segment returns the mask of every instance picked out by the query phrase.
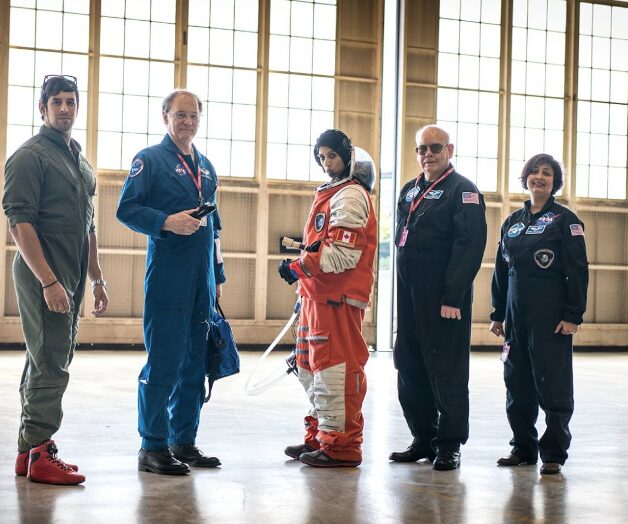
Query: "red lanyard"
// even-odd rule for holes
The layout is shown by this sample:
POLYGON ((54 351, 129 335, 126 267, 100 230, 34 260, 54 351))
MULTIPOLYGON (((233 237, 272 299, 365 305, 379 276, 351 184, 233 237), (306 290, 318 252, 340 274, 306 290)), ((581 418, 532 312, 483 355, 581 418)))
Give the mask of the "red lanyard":
POLYGON ((203 203, 201 180, 200 161, 197 166, 197 171, 196 178, 184 158, 180 153, 177 153, 178 158, 182 163, 187 173, 194 183, 198 190, 199 196, 199 203, 203 203))
MULTIPOLYGON (((428 193, 439 183, 447 177, 454 171, 454 167, 452 167, 442 175, 435 181, 422 193, 420 197, 412 202, 407 218, 405 226, 407 230, 410 220, 413 213, 428 193)), ((421 175, 425 176, 423 172, 417 177, 414 188, 415 190, 421 177, 421 175)))

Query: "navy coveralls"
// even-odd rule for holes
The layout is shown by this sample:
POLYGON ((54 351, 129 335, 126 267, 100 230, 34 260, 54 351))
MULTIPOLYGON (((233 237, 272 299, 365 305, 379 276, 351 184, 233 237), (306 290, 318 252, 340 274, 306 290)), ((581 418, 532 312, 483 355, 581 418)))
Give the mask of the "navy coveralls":
POLYGON ((505 341, 510 348, 504 367, 504 378, 507 390, 506 411, 513 434, 511 443, 515 455, 529 462, 536 462, 539 451, 543 462, 564 464, 571 438, 568 425, 574 410, 572 355, 572 335, 555 334, 554 330, 561 320, 581 325, 586 305, 588 271, 583 224, 574 213, 551 197, 540 212, 532 214, 528 200, 523 209, 514 212, 503 224, 492 283, 492 303, 494 310, 490 320, 505 322, 505 341), (545 411, 547 428, 540 441, 535 427, 539 405, 545 411))
MULTIPOLYGON (((216 259, 214 240, 218 238, 221 225, 217 209, 207 217, 207 225, 189 236, 162 231, 167 216, 199 206, 199 191, 177 154, 179 150, 167 134, 161 143, 143 150, 135 157, 121 193, 117 214, 119 220, 135 231, 148 235, 145 285, 144 336, 148 359, 139 376, 138 397, 139 432, 143 439, 142 448, 149 450, 159 450, 173 444, 194 444, 204 397, 205 357, 209 314, 215 305, 216 285, 226 281, 221 266, 216 259)), ((216 204, 217 175, 209 160, 194 148, 194 161, 200 163, 202 199, 216 204)), ((196 175, 196 165, 190 165, 191 158, 187 157, 188 166, 196 175)))
POLYGON ((398 395, 403 412, 414 439, 414 447, 457 450, 468 439, 469 397, 468 388, 471 321, 472 283, 480 267, 486 241, 485 207, 483 197, 472 182, 454 171, 430 191, 412 214, 408 227, 408 236, 404 247, 399 247, 401 237, 412 202, 426 190, 412 180, 402 188, 398 204, 395 242, 397 246, 397 307, 398 329, 394 352, 395 367, 398 371, 398 395), (446 319, 440 316, 441 304, 460 308, 462 320, 446 319))

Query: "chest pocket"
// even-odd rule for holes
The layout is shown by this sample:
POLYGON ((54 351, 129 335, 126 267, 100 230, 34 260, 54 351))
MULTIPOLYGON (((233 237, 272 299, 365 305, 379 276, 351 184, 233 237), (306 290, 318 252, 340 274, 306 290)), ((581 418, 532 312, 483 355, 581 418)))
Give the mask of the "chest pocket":
POLYGON ((215 203, 214 195, 217 189, 217 181, 210 170, 205 165, 201 165, 201 178, 202 190, 205 201, 210 201, 215 203))
POLYGON ((82 178, 82 182, 89 196, 94 196, 96 189, 96 180, 93 174, 93 171, 90 164, 81 155, 79 158, 79 170, 82 178))
MULTIPOLYGON (((417 224, 426 218, 432 218, 432 215, 442 213, 447 207, 448 197, 447 193, 441 190, 435 189, 428 192, 414 212, 410 220, 410 224, 417 224)), ((451 216, 451 212, 447 210, 446 216, 451 216)))

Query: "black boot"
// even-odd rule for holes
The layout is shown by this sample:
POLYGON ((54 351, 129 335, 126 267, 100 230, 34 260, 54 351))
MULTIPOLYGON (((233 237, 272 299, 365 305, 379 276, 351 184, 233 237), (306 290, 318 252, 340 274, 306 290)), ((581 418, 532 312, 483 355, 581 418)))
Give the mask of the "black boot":
POLYGON ((221 464, 220 460, 215 457, 210 457, 203 454, 194 444, 182 445, 177 445, 175 444, 170 446, 170 450, 175 458, 191 467, 208 468, 212 468, 220 466, 221 464))
POLYGON ((182 475, 190 472, 189 467, 172 456, 169 450, 165 450, 149 451, 143 448, 139 450, 138 459, 138 471, 147 471, 159 474, 174 475, 182 475))
POLYGON ((352 461, 335 459, 326 454, 321 450, 316 450, 311 452, 303 453, 298 457, 301 462, 310 466, 319 467, 356 467, 360 465, 362 461, 352 461))
POLYGON ((433 463, 433 470, 444 471, 457 469, 460 465, 461 461, 461 454, 459 450, 439 450, 439 451, 433 463))
POLYGON ((298 459, 302 453, 306 453, 311 452, 316 450, 307 444, 299 444, 301 445, 287 446, 284 451, 286 455, 294 459, 298 459))

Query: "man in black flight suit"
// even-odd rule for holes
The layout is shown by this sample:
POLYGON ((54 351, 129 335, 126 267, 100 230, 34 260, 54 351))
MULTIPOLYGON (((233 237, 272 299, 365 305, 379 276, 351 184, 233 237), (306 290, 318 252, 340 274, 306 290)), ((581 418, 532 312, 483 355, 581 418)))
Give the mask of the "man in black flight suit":
POLYGON ((455 171, 450 162, 454 149, 445 130, 430 124, 416 133, 416 155, 423 172, 402 188, 398 203, 395 242, 397 249, 397 303, 398 329, 394 352, 395 367, 398 371, 398 394, 403 412, 413 437, 413 442, 406 451, 391 453, 390 460, 397 462, 412 462, 425 458, 433 461, 433 470, 454 470, 460 466, 460 446, 468 439, 469 397, 468 389, 471 321, 472 283, 480 267, 486 241, 485 207, 483 197, 473 183, 455 171))

